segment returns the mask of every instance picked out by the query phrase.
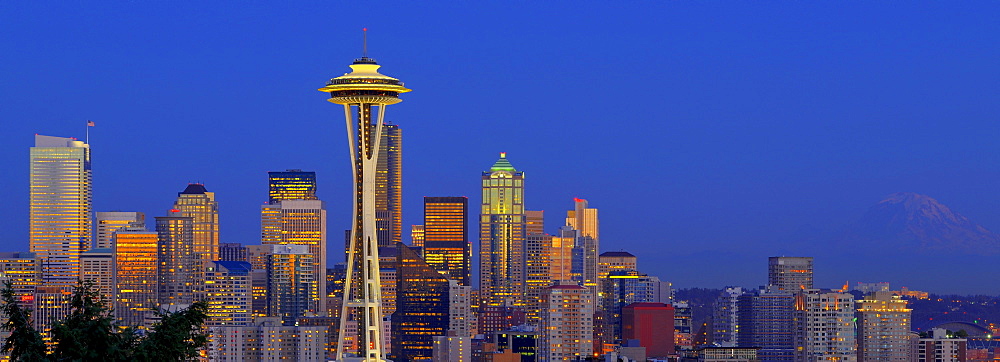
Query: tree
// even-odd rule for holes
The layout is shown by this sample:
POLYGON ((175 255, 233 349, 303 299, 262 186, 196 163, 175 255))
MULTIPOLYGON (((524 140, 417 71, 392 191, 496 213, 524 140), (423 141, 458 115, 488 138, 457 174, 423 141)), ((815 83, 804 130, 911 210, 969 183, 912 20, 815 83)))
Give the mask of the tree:
POLYGON ((206 346, 208 335, 200 329, 207 317, 208 303, 203 300, 192 304, 189 308, 176 312, 157 312, 162 320, 152 326, 151 332, 139 343, 134 352, 133 358, 138 361, 182 361, 192 359, 198 356, 198 350, 206 346))
POLYGON ((7 318, 2 327, 3 329, 11 332, 10 336, 5 340, 2 349, 2 353, 9 353, 12 361, 44 361, 48 359, 46 346, 39 332, 34 328, 31 318, 31 310, 21 306, 15 296, 11 281, 5 281, 0 292, 1 305, 0 310, 7 318))
POLYGON ((53 340, 56 344, 52 355, 56 361, 93 361, 100 360, 123 361, 128 359, 130 343, 133 339, 126 337, 132 334, 131 330, 121 330, 112 314, 112 309, 103 298, 93 281, 86 280, 78 283, 72 294, 70 302, 70 314, 63 320, 54 323, 51 331, 53 340))

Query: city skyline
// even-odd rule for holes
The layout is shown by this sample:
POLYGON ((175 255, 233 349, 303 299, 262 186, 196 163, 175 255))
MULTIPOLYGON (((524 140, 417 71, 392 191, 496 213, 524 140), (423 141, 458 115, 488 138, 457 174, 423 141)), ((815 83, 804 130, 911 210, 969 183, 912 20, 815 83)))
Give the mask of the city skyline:
MULTIPOLYGON (((206 18, 182 13, 188 6, 153 17, 141 4, 110 10, 117 15, 139 12, 136 19, 80 23, 82 16, 66 10, 20 5, 3 14, 51 12, 56 24, 33 38, 22 34, 40 23, 13 19, 0 26, 14 35, 2 45, 17 50, 3 60, 22 73, 6 75, 18 94, 7 92, 10 143, 0 147, 0 165, 13 171, 2 180, 10 190, 27 190, 25 153, 32 134, 85 138, 85 120, 95 120, 89 139, 94 155, 94 211, 139 211, 150 219, 164 215, 187 182, 201 182, 218 197, 222 242, 259 244, 259 205, 267 201, 267 172, 294 168, 317 172, 320 199, 329 203, 331 231, 348 227, 350 190, 338 117, 308 91, 315 81, 342 73, 342 64, 360 55, 360 27, 372 28, 370 54, 422 89, 393 111, 393 122, 406 132, 403 230, 420 223, 422 196, 469 196, 476 202, 477 175, 503 150, 526 175, 526 210, 549 210, 549 225, 556 225, 574 197, 585 198, 602 211, 602 251, 626 250, 638 255, 674 250, 685 256, 719 253, 733 257, 749 249, 761 249, 742 265, 758 270, 763 256, 815 256, 817 286, 838 286, 847 272, 821 255, 804 255, 785 243, 806 229, 837 229, 892 192, 915 191, 935 197, 991 230, 1000 231, 999 196, 991 187, 1000 177, 992 166, 998 154, 988 135, 995 134, 995 102, 989 103, 998 70, 984 66, 997 52, 981 34, 997 34, 996 25, 980 21, 987 10, 924 4, 906 8, 865 6, 860 16, 836 9, 828 14, 803 5, 774 7, 659 5, 665 19, 628 18, 623 10, 588 8, 568 10, 567 18, 510 30, 526 39, 522 47, 489 35, 495 20, 481 26, 460 20, 418 27, 409 35, 387 20, 362 19, 313 34, 312 27, 289 25, 291 18, 307 17, 305 9, 283 9, 275 33, 249 30, 267 8, 234 10, 231 31, 204 22, 227 9, 208 8, 206 18), (619 97, 644 77, 654 80, 662 102, 628 115, 638 121, 623 131, 614 122, 619 97), (98 39, 144 19, 158 25, 170 16, 196 29, 166 39, 161 32, 110 37, 119 44, 98 39), (532 78, 579 89, 551 100, 551 108, 534 105, 516 91, 532 78), (58 75, 87 85, 76 98, 51 102, 51 91, 39 89, 58 75), (661 164, 638 163, 610 147, 612 138, 638 137, 636 150, 661 164), (608 18, 556 35, 569 21, 593 19, 604 10, 608 18), (163 86, 140 100, 128 94, 148 80, 163 86), (266 153, 259 145, 295 145, 312 151, 282 150, 266 153), (267 49, 290 50, 288 57, 251 57, 267 49), (209 34, 206 45, 186 44, 198 30, 209 34), (256 90, 239 95, 216 91, 236 85, 256 90), (296 31, 305 31, 307 40, 281 46, 296 31), (876 20, 889 12, 900 21, 889 25, 876 20), (75 50, 73 61, 47 56, 75 50), (467 66, 503 54, 480 69, 467 66), (158 61, 159 47, 176 50, 158 61), (458 99, 453 110, 439 107, 449 99, 458 99), (731 35, 742 26, 748 28, 746 37, 731 35), (232 47, 210 47, 237 38, 232 47), (589 38, 608 47, 586 47, 589 38), (204 151, 194 156, 181 152, 189 148, 204 151), (771 16, 749 21, 753 13, 771 16), (311 51, 313 58, 292 58, 311 51), (839 61, 818 62, 825 55, 839 61), (564 115, 556 111, 580 107, 564 115), (107 61, 116 54, 126 60, 107 61)), ((761 271, 745 277, 731 271, 693 278, 697 269, 673 270, 650 265, 646 272, 682 286, 761 285, 767 277, 761 271)), ((27 202, 22 198, 1 214, 11 228, 0 235, 4 251, 27 251, 27 202)), ((922 290, 995 293, 995 288, 974 279, 967 285, 951 286, 867 271, 872 277, 922 290)), ((528 22, 541 18, 486 6, 462 9, 477 14, 497 9, 500 18, 528 22)), ((415 8, 405 7, 387 15, 396 21, 415 8)), ((331 247, 332 262, 343 254, 331 247)))

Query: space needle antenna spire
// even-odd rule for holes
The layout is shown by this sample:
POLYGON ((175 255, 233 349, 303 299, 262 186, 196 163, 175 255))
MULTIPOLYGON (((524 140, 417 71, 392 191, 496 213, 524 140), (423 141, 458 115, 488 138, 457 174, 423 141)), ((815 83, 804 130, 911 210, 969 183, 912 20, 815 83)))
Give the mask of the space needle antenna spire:
POLYGON ((367 28, 363 28, 363 57, 367 57, 367 28))

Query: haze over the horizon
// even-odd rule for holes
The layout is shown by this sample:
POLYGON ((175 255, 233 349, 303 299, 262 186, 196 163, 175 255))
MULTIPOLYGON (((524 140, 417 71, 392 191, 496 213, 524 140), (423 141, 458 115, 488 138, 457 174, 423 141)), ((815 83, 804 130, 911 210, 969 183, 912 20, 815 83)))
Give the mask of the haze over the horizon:
MULTIPOLYGON (((0 250, 27 250, 28 150, 35 134, 84 138, 85 122, 93 119, 94 211, 129 210, 161 217, 188 182, 202 182, 219 197, 222 242, 259 243, 259 205, 266 200, 266 172, 294 168, 318 172, 319 194, 330 210, 330 246, 341 245, 335 231, 349 227, 350 173, 342 111, 316 90, 361 54, 361 27, 369 28, 369 55, 413 90, 387 112, 387 119, 403 128, 404 228, 422 222, 422 196, 469 196, 474 219, 479 201, 479 175, 505 150, 513 166, 526 172, 526 208, 546 211, 547 231, 554 233, 577 196, 601 211, 601 250, 627 250, 639 256, 640 270, 683 287, 757 286, 766 281, 766 257, 813 251, 818 286, 838 287, 845 281, 886 281, 929 292, 1000 294, 1000 285, 988 267, 996 257, 887 260, 885 264, 851 261, 850 254, 869 255, 880 250, 833 250, 824 256, 813 243, 862 217, 868 208, 896 191, 926 194, 991 231, 1000 231, 1000 155, 998 144, 1000 105, 1000 2, 916 3, 681 3, 583 4, 556 2, 536 4, 480 3, 444 4, 298 3, 294 4, 92 3, 0 2, 0 92, 5 143, 0 144, 0 185, 11 197, 1 212, 0 250)), ((329 248, 332 262, 343 258, 339 248, 329 248)))

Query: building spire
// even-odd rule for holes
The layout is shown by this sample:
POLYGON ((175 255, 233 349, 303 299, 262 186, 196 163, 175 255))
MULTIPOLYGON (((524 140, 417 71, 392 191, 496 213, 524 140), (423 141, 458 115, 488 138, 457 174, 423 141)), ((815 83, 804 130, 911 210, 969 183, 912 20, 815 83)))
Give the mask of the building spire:
POLYGON ((367 28, 363 28, 363 57, 366 58, 367 58, 367 28))

